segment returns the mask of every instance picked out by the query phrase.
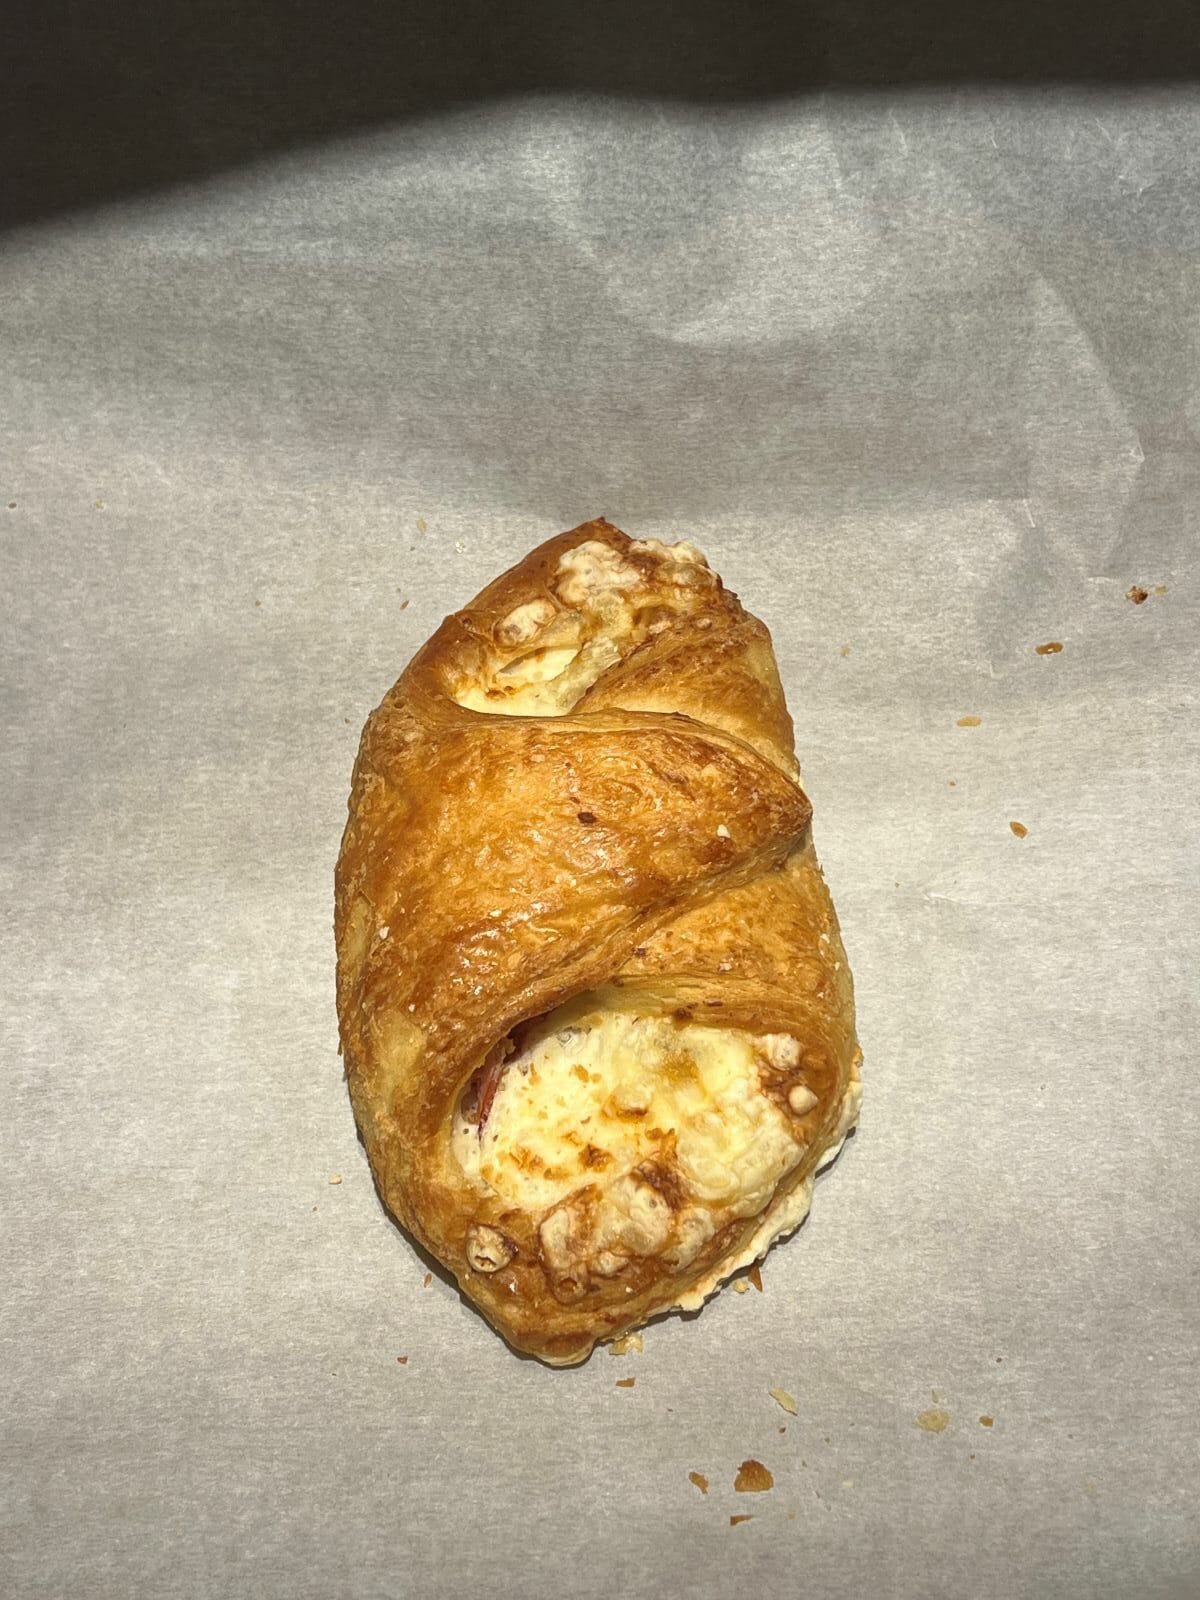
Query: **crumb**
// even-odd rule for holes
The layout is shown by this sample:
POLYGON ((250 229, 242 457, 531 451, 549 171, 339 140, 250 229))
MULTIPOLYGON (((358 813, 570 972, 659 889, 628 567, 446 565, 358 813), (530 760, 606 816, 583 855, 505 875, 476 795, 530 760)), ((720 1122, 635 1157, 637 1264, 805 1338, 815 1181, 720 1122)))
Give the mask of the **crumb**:
POLYGON ((939 1403, 941 1399, 940 1393, 935 1389, 931 1389, 931 1398, 935 1403, 939 1403))
POLYGON ((709 1485, 708 1479, 702 1474, 696 1471, 691 1471, 688 1475, 689 1480, 701 1493, 706 1495, 708 1493, 709 1485))
POLYGON ((947 1411, 940 1409, 929 1409, 919 1414, 914 1421, 916 1425, 926 1431, 936 1433, 941 1433, 949 1426, 950 1416, 947 1411))
POLYGON ((780 1425, 778 1429, 779 1434, 782 1435, 786 1434, 786 1425, 780 1425))
POLYGON ((979 1418, 980 1425, 986 1428, 992 1428, 994 1425, 994 1418, 989 1415, 984 1415, 979 1418))
POLYGON ((261 599, 255 599, 254 604, 256 608, 261 608, 261 603, 262 605, 261 599))
POLYGON ((609 1349, 610 1356, 622 1356, 631 1352, 641 1353, 644 1348, 643 1336, 637 1332, 632 1332, 619 1337, 610 1344, 609 1349))
POLYGON ((849 657, 851 652, 851 648, 848 644, 841 647, 840 653, 843 658, 849 657))
POLYGON ((577 813, 577 819, 581 824, 588 825, 594 824, 596 820, 594 813, 587 811, 581 811, 577 813))
POLYGON ((1009 826, 1013 834, 1018 838, 1025 838, 1028 833, 1028 828, 1019 821, 1013 820, 1009 822, 1009 826))
POLYGON ((8 504, 8 509, 17 509, 17 503, 15 500, 11 500, 8 504))
POLYGON ((339 1185, 344 1181, 340 1174, 331 1174, 328 1180, 329 1184, 334 1186, 339 1185))
POLYGON ((632 1389, 636 1383, 635 1376, 616 1380, 615 1387, 625 1389, 632 1389))
POLYGON ((841 1487, 845 1489, 853 1488, 854 1484, 854 1480, 851 1477, 846 1479, 842 1480, 841 1487))
MULTIPOLYGON (((1154 587, 1153 593, 1159 596, 1168 594, 1168 586, 1164 584, 1159 584, 1154 587)), ((15 506, 16 502, 12 502, 12 505, 15 506)))
POLYGON ((105 502, 98 498, 95 502, 95 509, 105 509, 105 502))
POLYGON ((1056 641, 1052 641, 1035 647, 1036 653, 1040 655, 1048 655, 1061 653, 1063 649, 1063 643, 1056 641))
POLYGON ((416 520, 416 525, 418 532, 423 533, 427 532, 427 523, 423 517, 418 517, 416 520))
POLYGON ((730 1515, 730 1526, 735 1526, 752 1520, 752 1514, 730 1515))
POLYGON ((782 1388, 772 1388, 767 1392, 781 1408, 791 1415, 796 1415, 798 1411, 797 1401, 789 1392, 782 1388))
POLYGON ((427 1288, 431 1285, 433 1278, 432 1272, 427 1272, 424 1277, 423 1282, 423 1288, 427 1288))
POLYGON ((949 780, 949 787, 956 787, 956 780, 949 780))
POLYGON ((1134 604, 1139 606, 1145 602, 1149 597, 1149 591, 1138 585, 1134 585, 1126 592, 1126 598, 1134 604))
POLYGON ((732 1287, 734 1292, 738 1294, 743 1294, 748 1292, 749 1284, 745 1279, 739 1278, 733 1282, 732 1287))
POLYGON ((315 1212, 318 1210, 318 1206, 313 1204, 312 1211, 315 1212))
POLYGON ((980 726, 982 719, 974 715, 966 715, 958 718, 957 725, 960 727, 967 727, 971 728, 980 726))
POLYGON ((741 1463, 735 1477, 734 1488, 739 1493, 757 1493, 766 1492, 774 1487, 774 1479, 769 1470, 760 1462, 752 1458, 748 1458, 741 1463))
POLYGON ((759 1293, 763 1293, 763 1286, 760 1268, 756 1262, 749 1270, 746 1275, 748 1280, 759 1293))
POLYGON ((401 603, 399 609, 402 611, 408 608, 410 602, 408 598, 405 598, 401 603))
POLYGON ((409 1358, 407 1355, 401 1355, 396 1358, 398 1363, 403 1366, 408 1364, 409 1358))
POLYGON ((455 550, 459 553, 464 553, 466 549, 465 542, 461 540, 455 540, 455 550))

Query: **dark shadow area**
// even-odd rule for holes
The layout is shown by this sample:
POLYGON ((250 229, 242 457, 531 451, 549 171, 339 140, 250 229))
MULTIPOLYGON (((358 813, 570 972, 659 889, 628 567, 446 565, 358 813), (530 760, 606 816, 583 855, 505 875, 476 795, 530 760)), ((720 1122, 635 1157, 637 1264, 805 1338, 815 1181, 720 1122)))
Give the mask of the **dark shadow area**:
POLYGON ((1200 7, 1195 0, 1153 0, 1143 7, 1084 0, 914 0, 905 6, 872 0, 621 0, 581 6, 566 0, 242 0, 19 0, 5 21, 3 97, 0 101, 0 225, 8 225, 229 169, 269 153, 484 100, 536 92, 587 92, 715 104, 791 95, 826 88, 977 84, 1147 84, 1190 79, 1200 73, 1200 7))

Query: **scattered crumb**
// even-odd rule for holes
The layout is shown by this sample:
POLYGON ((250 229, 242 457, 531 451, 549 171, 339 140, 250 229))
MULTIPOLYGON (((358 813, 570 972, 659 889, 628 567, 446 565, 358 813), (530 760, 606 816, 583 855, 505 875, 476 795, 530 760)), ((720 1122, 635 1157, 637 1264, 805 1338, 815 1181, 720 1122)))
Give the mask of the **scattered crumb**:
POLYGON ((734 1281, 732 1285, 733 1291, 738 1294, 745 1294, 749 1289, 749 1284, 744 1278, 739 1278, 734 1281))
POLYGON ((940 1393, 935 1389, 931 1389, 931 1399, 936 1403, 940 1403, 941 1399, 940 1393))
MULTIPOLYGON (((1153 593, 1159 596, 1168 594, 1168 586, 1164 584, 1159 584, 1154 587, 1153 593)), ((13 506, 17 503, 11 502, 13 506)))
POLYGON ((749 1282, 759 1293, 763 1293, 763 1286, 760 1268, 756 1262, 749 1270, 746 1275, 749 1282))
POLYGON ((782 1388, 772 1388, 768 1392, 778 1405, 788 1413, 795 1416, 798 1412, 798 1408, 796 1400, 789 1392, 782 1388))
POLYGON ((709 1481, 704 1475, 696 1471, 691 1471, 688 1475, 689 1481, 703 1494, 707 1495, 709 1487, 709 1481))
POLYGON ((416 524, 417 530, 421 533, 425 533, 427 530, 427 523, 423 517, 418 517, 416 520, 416 524))
POLYGON ((431 1284, 433 1280, 433 1276, 432 1272, 427 1272, 424 1277, 423 1282, 423 1288, 428 1288, 431 1284))
POLYGON ((786 1434, 786 1425, 780 1425, 778 1429, 779 1434, 782 1435, 786 1434))
POLYGON ((1063 649, 1063 643, 1056 641, 1052 641, 1035 647, 1037 655, 1048 655, 1061 653, 1063 649))
POLYGON ((254 604, 256 608, 261 608, 262 603, 260 599, 255 599, 254 604))
POLYGON ((735 1491, 742 1493, 755 1493, 766 1492, 773 1488, 774 1480, 769 1470, 760 1462, 752 1458, 748 1458, 741 1463, 735 1478, 734 1485, 735 1491))
POLYGON ((989 1415, 984 1415, 979 1418, 980 1425, 986 1428, 992 1428, 994 1424, 994 1418, 989 1415))
POLYGON ((1019 821, 1013 820, 1009 824, 1012 833, 1018 838, 1025 838, 1028 833, 1028 828, 1019 821))
POLYGON ((408 608, 410 602, 408 598, 402 599, 399 609, 402 611, 408 608))
POLYGON ((851 648, 848 644, 841 647, 840 653, 843 658, 848 657, 851 652, 851 648))
POLYGON ((735 1526, 752 1520, 752 1514, 730 1515, 730 1526, 735 1526))
POLYGON ((941 1433, 947 1428, 950 1422, 950 1416, 948 1412, 942 1409, 928 1409, 919 1414, 915 1420, 916 1425, 926 1431, 934 1433, 941 1433))
POLYGON ((105 509, 105 502, 101 499, 97 499, 94 504, 96 509, 105 509))
POLYGON ((616 1380, 615 1387, 625 1389, 632 1389, 636 1383, 635 1376, 616 1380))
POLYGON ((397 1363, 403 1366, 408 1364, 409 1358, 407 1355, 401 1355, 397 1357, 397 1363))
POLYGON ((342 1175, 338 1174, 331 1174, 328 1180, 330 1185, 340 1185, 343 1181, 342 1175))
POLYGON ((956 780, 949 780, 949 787, 956 787, 956 780))
POLYGON ((982 720, 979 716, 971 715, 966 715, 958 718, 957 725, 961 727, 976 727, 980 726, 982 720))
POLYGON ((610 1344, 609 1351, 611 1356, 623 1356, 631 1352, 641 1353, 644 1348, 643 1336, 637 1332, 632 1332, 619 1337, 610 1344))
POLYGON ((455 550, 459 553, 464 553, 466 549, 465 541, 460 540, 455 540, 455 550))
POLYGON ((852 1478, 848 1478, 841 1481, 841 1488, 848 1489, 853 1488, 854 1484, 854 1480, 852 1478))
POLYGON ((1149 592, 1144 588, 1138 585, 1134 585, 1126 592, 1126 598, 1134 604, 1139 606, 1145 602, 1149 597, 1149 592))
POLYGON ((17 509, 17 503, 15 500, 11 500, 8 504, 8 509, 17 509))

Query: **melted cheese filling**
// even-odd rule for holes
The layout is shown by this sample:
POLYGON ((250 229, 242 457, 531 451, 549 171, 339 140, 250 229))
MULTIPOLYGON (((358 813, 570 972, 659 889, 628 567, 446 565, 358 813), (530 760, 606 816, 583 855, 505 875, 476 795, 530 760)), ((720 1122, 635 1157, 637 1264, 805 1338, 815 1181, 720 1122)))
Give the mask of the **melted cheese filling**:
MULTIPOLYGON (((454 1137, 456 1158, 475 1181, 538 1220, 543 1257, 557 1289, 580 1294, 593 1276, 616 1277, 634 1257, 659 1255, 678 1268, 691 1260, 726 1222, 755 1215, 770 1202, 778 1183, 803 1155, 803 1136, 795 1122, 761 1087, 760 1068, 778 1057, 779 1038, 594 1007, 578 1002, 551 1015, 507 1063, 481 1129, 460 1116, 454 1137)), ((788 1038, 788 1064, 799 1052, 788 1038)))
POLYGON ((479 665, 477 677, 465 677, 453 689, 457 703, 476 712, 524 716, 565 715, 601 676, 652 633, 668 624, 661 613, 687 612, 700 602, 716 582, 702 554, 685 541, 671 546, 652 540, 632 542, 630 550, 653 558, 659 578, 649 585, 638 568, 601 541, 586 541, 561 555, 554 581, 557 603, 544 596, 517 606, 499 625, 495 654, 479 665))

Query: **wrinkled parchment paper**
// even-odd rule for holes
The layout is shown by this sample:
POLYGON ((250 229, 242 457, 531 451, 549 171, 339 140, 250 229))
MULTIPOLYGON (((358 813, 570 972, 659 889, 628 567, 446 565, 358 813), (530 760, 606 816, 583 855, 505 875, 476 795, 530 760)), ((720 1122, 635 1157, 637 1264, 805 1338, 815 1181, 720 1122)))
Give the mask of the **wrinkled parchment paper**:
POLYGON ((1200 524, 1200 101, 1184 91, 1143 96, 975 93, 820 99, 705 113, 598 101, 516 101, 395 128, 204 184, 57 221, 0 239, 0 537, 3 541, 2 1334, 0 1589, 11 1597, 649 1596, 1182 1597, 1200 1593, 1193 1364, 1200 1321, 1197 1257, 1197 535, 1200 524), (441 617, 544 536, 602 513, 638 536, 693 538, 775 635, 823 856, 858 982, 866 1096, 861 1131, 819 1186, 811 1222, 765 1264, 762 1286, 648 1330, 643 1351, 558 1373, 515 1358, 383 1215, 357 1141, 336 1055, 330 884, 361 721, 441 617), (735 1493, 738 1464, 753 1456, 774 1475, 770 1493, 735 1493))

